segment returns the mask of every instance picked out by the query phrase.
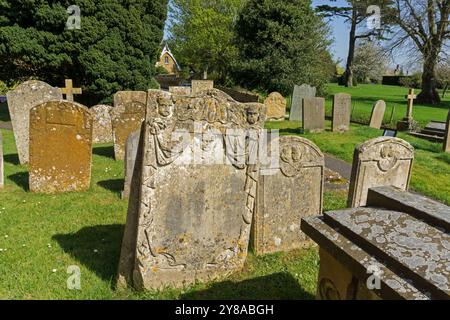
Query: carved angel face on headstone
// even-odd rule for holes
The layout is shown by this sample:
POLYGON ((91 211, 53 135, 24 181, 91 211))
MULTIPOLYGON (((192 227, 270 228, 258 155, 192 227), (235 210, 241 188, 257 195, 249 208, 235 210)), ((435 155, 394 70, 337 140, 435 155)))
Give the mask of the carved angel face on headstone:
POLYGON ((161 96, 159 97, 158 98, 158 113, 163 117, 170 117, 173 113, 173 103, 171 97, 161 96))
POLYGON ((259 120, 259 111, 257 107, 249 107, 247 110, 247 122, 251 125, 252 125, 256 124, 259 120))
POLYGON ((282 161, 280 170, 288 177, 295 176, 301 167, 302 164, 301 161, 305 153, 305 151, 302 146, 298 144, 288 145, 284 146, 281 150, 280 157, 282 161))
POLYGON ((392 146, 390 145, 386 145, 381 148, 380 153, 380 159, 378 162, 379 169, 385 172, 393 168, 397 162, 397 158, 396 153, 392 146))

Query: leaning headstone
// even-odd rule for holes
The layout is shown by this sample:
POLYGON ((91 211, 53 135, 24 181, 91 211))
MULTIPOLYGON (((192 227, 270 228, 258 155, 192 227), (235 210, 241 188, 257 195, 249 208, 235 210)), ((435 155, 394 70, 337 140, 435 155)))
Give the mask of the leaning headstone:
POLYGON ((186 86, 170 86, 168 91, 174 94, 181 95, 190 95, 191 93, 191 88, 186 86))
POLYGON ((140 129, 130 134, 127 140, 125 150, 125 162, 124 160, 125 168, 125 172, 124 189, 122 193, 122 199, 129 198, 132 178, 135 166, 139 142, 140 134, 140 129))
POLYGON ((157 289, 167 286, 181 287, 200 281, 207 281, 225 276, 242 268, 246 259, 259 173, 255 151, 259 149, 258 135, 262 134, 265 116, 264 105, 256 103, 244 104, 235 102, 231 97, 218 90, 209 90, 190 97, 174 95, 160 90, 149 90, 146 119, 136 161, 136 167, 140 161, 140 179, 133 175, 128 212, 119 265, 118 286, 129 284, 138 289, 157 289), (249 137, 244 137, 249 129, 249 137), (245 151, 239 146, 246 146, 245 151))
POLYGON ((192 84, 191 82, 192 88, 191 92, 193 96, 194 95, 198 94, 203 91, 213 89, 214 87, 214 81, 210 80, 192 80, 192 84))
POLYGON ((59 88, 52 87, 48 84, 44 82, 35 80, 31 80, 21 84, 13 90, 7 93, 7 100, 17 149, 20 163, 25 165, 29 160, 29 115, 30 109, 39 104, 52 100, 58 100, 62 99, 62 94, 59 88))
POLYGON ((300 224, 301 218, 322 214, 324 179, 324 156, 316 145, 304 138, 293 136, 284 136, 273 141, 270 149, 272 153, 278 154, 279 158, 278 163, 262 167, 259 182, 256 210, 252 228, 253 234, 253 246, 257 254, 263 254, 300 248, 307 243, 307 238, 300 230, 300 224))
POLYGON ((0 189, 3 188, 4 184, 4 167, 3 150, 3 140, 1 130, 0 132, 0 189))
POLYGON ((325 98, 304 98, 303 101, 303 120, 302 122, 303 130, 307 132, 320 132, 325 130, 325 98))
POLYGON ((276 92, 272 92, 266 99, 264 103, 267 109, 267 120, 284 120, 286 112, 286 100, 280 93, 276 92))
POLYGON ((379 137, 367 141, 355 149, 352 170, 348 200, 348 206, 353 208, 366 205, 367 193, 369 188, 381 186, 394 186, 402 190, 407 190, 409 185, 414 154, 414 149, 409 143, 399 138, 385 137, 379 137))
POLYGON ((130 134, 134 131, 138 130, 145 118, 145 114, 147 97, 147 93, 143 91, 122 91, 116 93, 114 97, 114 107, 111 113, 114 144, 114 152, 116 160, 124 160, 125 150, 125 144, 130 134))
POLYGON ((447 119, 446 128, 446 130, 444 138, 444 143, 443 148, 444 152, 450 153, 450 111, 449 111, 447 119))
POLYGON ((111 114, 113 107, 108 105, 97 105, 89 109, 93 117, 93 143, 109 143, 113 142, 112 127, 111 114))
POLYGON ((294 87, 290 111, 290 115, 289 120, 292 121, 302 121, 303 111, 303 99, 308 98, 312 98, 316 96, 316 88, 305 84, 300 86, 296 85, 294 87))
POLYGON ((344 93, 339 93, 334 95, 333 101, 332 112, 332 132, 339 131, 348 131, 350 126, 351 108, 351 95, 344 93))
POLYGON ((382 124, 386 108, 386 103, 382 100, 378 100, 374 105, 372 110, 370 122, 369 126, 373 128, 380 129, 382 124))
POLYGON ((55 193, 86 190, 90 187, 92 150, 92 117, 87 108, 80 104, 64 100, 47 102, 34 107, 30 111, 30 152, 29 175, 29 187, 32 192, 55 193))

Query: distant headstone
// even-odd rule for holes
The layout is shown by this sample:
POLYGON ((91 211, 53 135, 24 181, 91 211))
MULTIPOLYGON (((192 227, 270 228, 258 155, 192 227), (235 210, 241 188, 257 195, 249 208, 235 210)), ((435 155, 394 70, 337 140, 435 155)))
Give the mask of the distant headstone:
POLYGON ((72 191, 83 191, 90 188, 92 149, 92 117, 87 108, 80 104, 64 100, 47 102, 34 107, 30 111, 30 152, 29 175, 29 187, 32 192, 51 193, 56 193, 72 191))
POLYGON ((130 134, 134 131, 138 130, 145 118, 145 114, 147 99, 147 93, 143 91, 122 91, 116 93, 114 97, 114 107, 111 112, 114 146, 115 160, 124 160, 125 150, 125 144, 130 134))
POLYGON ((130 134, 127 140, 125 150, 125 162, 124 160, 125 168, 125 172, 124 189, 122 193, 122 199, 129 198, 131 185, 131 181, 133 176, 137 154, 139 142, 140 135, 141 131, 137 130, 130 134))
POLYGON ((258 135, 262 134, 265 116, 264 105, 255 103, 247 104, 238 103, 222 92, 214 89, 202 92, 194 96, 180 96, 157 90, 149 90, 147 114, 140 145, 136 166, 141 162, 139 179, 134 174, 131 188, 128 213, 119 263, 118 286, 129 284, 138 289, 156 289, 168 286, 180 287, 200 281, 208 281, 225 276, 242 268, 246 258, 259 174, 257 160, 252 157, 259 148, 258 135), (250 136, 244 138, 247 130, 250 136))
POLYGON ((4 166, 3 149, 3 140, 1 130, 0 133, 0 189, 4 187, 4 166))
POLYGON ((444 138, 444 144, 443 146, 444 152, 450 153, 450 111, 449 111, 447 119, 446 128, 446 132, 444 138))
POLYGON ((325 98, 304 98, 303 101, 303 119, 302 123, 304 131, 311 132, 320 132, 325 130, 325 98))
POLYGON ((267 120, 283 120, 285 119, 286 109, 286 100, 280 93, 276 92, 272 92, 266 99, 264 102, 265 106, 266 104, 267 112, 267 120))
POLYGON ((279 151, 279 162, 277 166, 262 167, 261 174, 259 180, 257 209, 254 217, 252 231, 253 246, 257 254, 263 254, 300 248, 307 242, 307 238, 300 230, 300 224, 301 218, 322 214, 324 179, 324 156, 316 145, 304 138, 293 136, 283 136, 272 142, 271 152, 279 151))
POLYGON ((290 111, 290 115, 289 120, 292 121, 302 121, 303 111, 303 99, 308 98, 312 98, 316 96, 316 88, 305 84, 300 86, 296 85, 294 87, 290 111))
POLYGON ((371 118, 369 126, 373 128, 380 129, 383 121, 384 115, 386 108, 386 103, 382 100, 378 100, 374 105, 372 111, 371 118))
POLYGON ((89 110, 92 115, 93 119, 93 143, 109 143, 113 142, 113 140, 111 114, 113 107, 108 105, 97 105, 89 109, 89 110))
POLYGON ((174 94, 181 95, 190 95, 191 93, 191 88, 186 86, 170 86, 168 91, 174 94))
POLYGON ((339 93, 334 95, 333 101, 332 112, 332 132, 339 131, 348 131, 350 126, 351 110, 351 95, 344 93, 339 93))
POLYGON ((192 80, 192 89, 191 91, 192 95, 196 95, 203 91, 213 89, 214 87, 214 81, 210 80, 192 80))
POLYGON ((353 208, 366 205, 367 193, 369 188, 381 186, 394 186, 402 190, 407 190, 409 185, 414 154, 414 149, 409 143, 399 138, 385 137, 379 137, 367 141, 355 149, 353 160, 352 170, 348 200, 348 206, 353 208))
POLYGON ((59 88, 52 87, 45 82, 34 80, 23 82, 13 90, 7 93, 8 106, 13 128, 14 135, 20 163, 25 165, 29 160, 29 114, 31 108, 39 104, 52 100, 58 100, 62 99, 62 94, 59 88))

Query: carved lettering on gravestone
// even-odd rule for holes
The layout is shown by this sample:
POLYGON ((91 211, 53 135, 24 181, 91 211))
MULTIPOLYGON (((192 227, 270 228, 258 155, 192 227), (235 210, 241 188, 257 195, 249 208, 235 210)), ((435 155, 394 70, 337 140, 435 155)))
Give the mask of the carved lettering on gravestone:
POLYGON ((45 82, 34 80, 23 82, 13 90, 7 93, 7 99, 9 111, 12 123, 15 141, 20 163, 25 165, 29 160, 29 113, 31 108, 42 103, 52 100, 58 100, 62 99, 62 94, 60 89, 51 86, 45 82))
POLYGON ((258 162, 253 163, 235 161, 235 156, 251 159, 254 151, 259 149, 259 136, 264 125, 265 114, 264 105, 255 103, 245 104, 238 103, 219 90, 210 90, 191 97, 174 95, 160 90, 149 90, 145 128, 140 143, 136 165, 141 162, 140 169, 135 169, 131 188, 130 201, 119 266, 119 285, 131 284, 136 288, 154 289, 169 286, 178 287, 225 276, 242 268, 246 257, 259 173, 258 162), (218 149, 225 163, 213 163, 193 162, 196 158, 195 150, 202 150, 201 160, 216 158, 218 149), (222 133, 217 139, 202 139, 201 135, 211 130, 222 133), (237 129, 250 130, 257 136, 250 135, 241 140, 242 135, 235 134, 237 129), (181 130, 189 142, 172 137, 181 130), (242 153, 236 151, 242 141, 246 147, 242 153), (142 174, 136 179, 138 170, 142 174))
POLYGON ((124 190, 122 193, 122 199, 129 198, 132 178, 135 166, 139 142, 140 134, 140 129, 130 134, 127 140, 125 150, 125 171, 124 190))
POLYGON ((92 117, 87 108, 80 104, 63 100, 47 102, 34 107, 30 112, 30 157, 29 184, 31 192, 54 193, 86 190, 90 187, 92 151, 92 117))
POLYGON ((447 117, 445 136, 444 137, 444 143, 443 148, 444 152, 450 153, 450 110, 447 117))
MULTIPOLYGON (((300 230, 300 222, 302 218, 321 214, 322 210, 324 181, 324 156, 316 145, 304 138, 293 136, 284 136, 278 139, 279 159, 279 165, 275 168, 263 166, 259 181, 258 194, 258 201, 252 228, 253 234, 253 245, 256 253, 261 254, 290 250, 302 247, 306 242, 307 238, 300 230)), ((274 148, 270 147, 271 152, 274 152, 274 148)))
POLYGON ((272 92, 266 99, 264 102, 265 106, 266 104, 267 112, 267 120, 284 120, 286 112, 286 100, 280 93, 276 92, 272 92))
POLYGON ((93 143, 109 143, 113 142, 113 140, 111 114, 113 107, 108 105, 97 105, 89 109, 89 110, 92 115, 93 119, 93 143))
POLYGON ((290 115, 289 120, 292 121, 302 121, 303 111, 303 98, 312 98, 316 96, 316 88, 305 84, 300 86, 296 85, 294 87, 290 111, 290 115))
POLYGON ((3 149, 3 140, 1 130, 0 133, 0 189, 4 187, 4 166, 3 149))
POLYGON ((332 131, 348 131, 350 126, 351 108, 351 95, 344 93, 339 93, 334 95, 333 101, 332 112, 333 115, 332 120, 332 131))
POLYGON ((414 154, 414 149, 409 143, 399 138, 385 137, 379 137, 367 141, 355 149, 352 170, 348 200, 348 206, 353 208, 363 206, 366 204, 368 189, 373 187, 384 186, 394 186, 402 190, 407 190, 409 185, 414 154))
POLYGON ((380 129, 383 121, 384 115, 386 108, 386 103, 382 100, 378 100, 374 105, 372 111, 371 118, 369 126, 373 128, 380 129))
POLYGON ((304 131, 315 132, 320 132, 325 130, 325 98, 304 98, 303 101, 303 118, 302 125, 304 131))
POLYGON ((201 92, 206 90, 210 90, 214 88, 214 81, 210 80, 192 80, 192 84, 191 82, 192 88, 191 92, 193 96, 194 95, 201 93, 201 92))
POLYGON ((143 91, 122 91, 115 94, 114 99, 114 107, 111 112, 114 146, 115 160, 124 160, 125 150, 125 144, 130 134, 134 131, 138 130, 145 118, 147 93, 143 91))
POLYGON ((190 95, 191 93, 191 88, 186 86, 170 86, 168 91, 174 94, 181 95, 190 95))

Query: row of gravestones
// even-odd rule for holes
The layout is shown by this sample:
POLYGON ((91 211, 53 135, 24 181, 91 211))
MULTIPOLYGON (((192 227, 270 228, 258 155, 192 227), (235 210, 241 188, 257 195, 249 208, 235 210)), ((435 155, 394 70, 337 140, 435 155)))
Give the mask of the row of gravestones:
MULTIPOLYGON (((266 109, 263 104, 252 103, 246 104, 238 103, 219 90, 204 91, 194 96, 179 95, 151 89, 148 93, 146 119, 142 131, 134 133, 129 139, 130 152, 136 157, 130 179, 130 200, 119 265, 119 285, 131 285, 139 289, 156 289, 168 286, 179 287, 199 281, 221 278, 243 267, 250 242, 257 254, 289 250, 301 247, 309 241, 300 230, 300 218, 322 213, 324 178, 324 156, 316 145, 303 137, 285 136, 271 140, 268 149, 276 154, 279 161, 264 163, 258 157, 256 162, 237 163, 233 161, 239 140, 232 129, 254 130, 257 138, 263 134, 266 109), (193 136, 204 133, 212 128, 225 134, 219 141, 219 149, 210 147, 213 141, 201 141, 202 158, 217 157, 217 149, 231 162, 217 165, 194 163, 188 160, 193 157, 194 146, 180 141, 173 141, 172 135, 179 130, 187 130, 193 136), (195 122, 202 132, 194 131, 195 122)), ((408 188, 414 152, 408 142, 395 138, 382 137, 367 141, 355 151, 348 205, 352 207, 365 206, 368 189, 375 186, 392 185, 404 190, 408 188)), ((261 139, 245 139, 246 150, 258 150, 261 139)))

